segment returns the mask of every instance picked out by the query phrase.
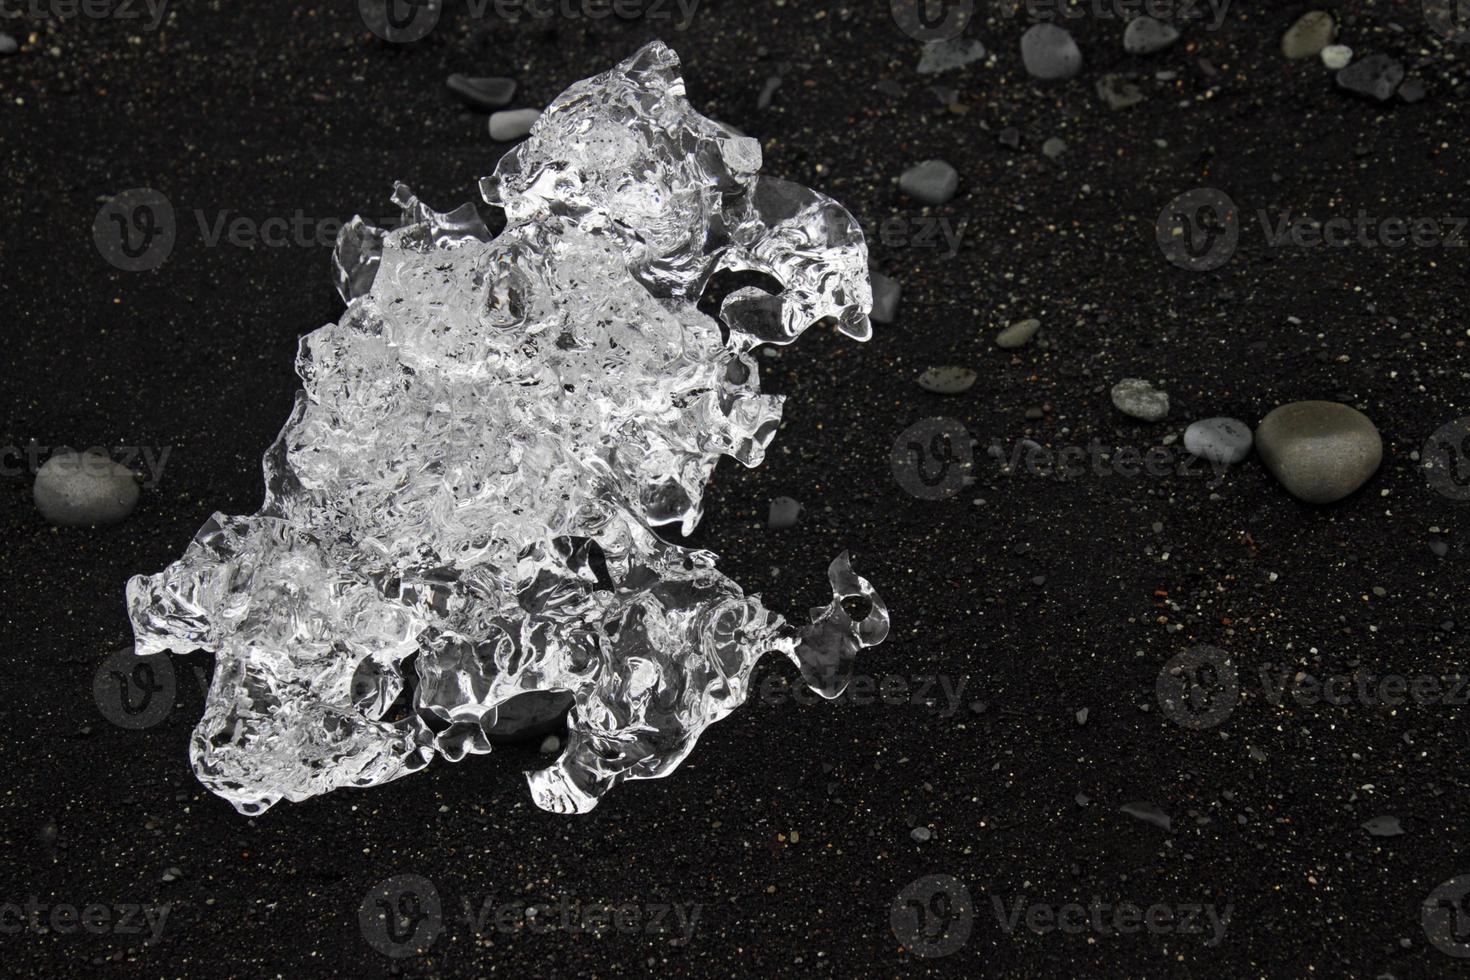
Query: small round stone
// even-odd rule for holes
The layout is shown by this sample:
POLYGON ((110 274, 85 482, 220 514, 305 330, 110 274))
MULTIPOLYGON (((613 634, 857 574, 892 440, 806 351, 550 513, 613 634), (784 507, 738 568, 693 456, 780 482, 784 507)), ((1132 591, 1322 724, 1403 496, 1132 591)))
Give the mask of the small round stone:
POLYGON ((481 110, 490 110, 502 108, 510 103, 517 89, 516 80, 505 77, 484 77, 478 78, 456 73, 449 76, 447 83, 448 89, 468 107, 481 110))
POLYGON ((1056 80, 1074 77, 1080 71, 1082 64, 1082 53, 1067 30, 1048 22, 1034 24, 1023 35, 1020 43, 1023 63, 1027 72, 1033 77, 1044 80, 1056 80))
POLYGON ((519 139, 529 134, 540 115, 539 109, 520 109, 494 112, 489 118, 489 132, 492 139, 503 142, 519 139))
POLYGON ((1148 16, 1141 16, 1131 21, 1125 30, 1123 40, 1125 51, 1132 54, 1150 54, 1163 50, 1173 44, 1180 36, 1179 32, 1174 26, 1148 16))
POLYGON ((1336 25, 1330 13, 1320 10, 1314 10, 1305 13, 1295 21, 1282 37, 1281 45, 1283 54, 1289 59, 1298 60, 1312 57, 1333 41, 1336 35, 1336 25))
POLYGON ((937 394, 952 395, 961 394, 969 390, 975 383, 977 375, 974 370, 957 366, 938 366, 927 369, 918 379, 918 384, 926 390, 937 394))
POLYGON ((928 160, 908 169, 899 178, 899 188, 904 194, 924 204, 941 205, 948 202, 955 196, 958 186, 958 174, 954 167, 942 160, 928 160))
POLYGON ((128 517, 135 508, 139 498, 139 485, 130 470, 94 449, 80 454, 68 449, 57 452, 40 467, 33 488, 34 500, 43 517, 52 524, 63 526, 86 526, 114 524, 128 517))
POLYGON ((1067 146, 1066 142, 1058 137, 1050 137, 1042 144, 1042 151, 1044 155, 1050 159, 1057 159, 1066 152, 1067 146))
POLYGON ((1021 347, 1029 343, 1039 330, 1041 324, 1039 320, 1033 318, 1019 321, 1011 325, 997 335, 996 340, 997 346, 1006 349, 1013 349, 1021 347))
POLYGON ((1294 496, 1309 503, 1324 504, 1343 499, 1361 487, 1377 471, 1382 459, 1382 439, 1377 429, 1366 416, 1347 405, 1324 401, 1303 401, 1280 406, 1267 415, 1256 429, 1255 442, 1258 454, 1269 472, 1294 496))
POLYGON ((1125 415, 1149 422, 1162 421, 1169 413, 1169 395, 1146 380, 1129 378, 1121 380, 1111 389, 1111 399, 1114 406, 1125 415))
POLYGON ((0 56, 7 56, 15 54, 19 49, 18 43, 14 37, 5 33, 0 33, 0 56))
POLYGON ((1350 92, 1380 101, 1386 101, 1392 97, 1405 77, 1405 70, 1399 62, 1390 56, 1382 53, 1366 57, 1341 69, 1335 76, 1338 86, 1350 92))
POLYGON ((1320 57, 1325 67, 1330 70, 1336 71, 1345 67, 1351 62, 1353 53, 1351 48, 1345 45, 1337 44, 1332 44, 1323 48, 1320 53, 1320 57))
POLYGON ((1195 456, 1209 461, 1230 464, 1238 463, 1250 453, 1253 443, 1253 432, 1247 424, 1239 420, 1226 417, 1215 417, 1194 422, 1186 429, 1183 440, 1186 449, 1195 456))
POLYGON ((783 530, 793 527, 798 524, 802 508, 799 502, 787 496, 779 496, 770 501, 767 527, 773 530, 783 530))

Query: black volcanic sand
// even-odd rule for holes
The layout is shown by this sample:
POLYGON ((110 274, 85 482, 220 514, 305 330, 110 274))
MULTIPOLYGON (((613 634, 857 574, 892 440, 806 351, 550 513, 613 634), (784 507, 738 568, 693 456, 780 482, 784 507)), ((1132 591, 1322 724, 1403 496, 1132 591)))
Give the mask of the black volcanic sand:
POLYGON ((1188 25, 1179 44, 1148 59, 1124 54, 1118 20, 1070 20, 1087 62, 1073 81, 1034 83, 1019 63, 1024 17, 989 11, 972 28, 992 57, 936 79, 916 75, 920 46, 897 29, 885 5, 705 1, 684 32, 663 21, 474 19, 456 2, 428 39, 398 47, 371 36, 347 3, 179 5, 156 33, 131 21, 9 20, 23 50, 0 61, 0 309, 5 327, 4 445, 172 447, 161 481, 124 524, 98 531, 47 527, 12 456, 4 494, 7 661, 0 900, 43 907, 169 903, 162 935, 23 930, 0 908, 0 960, 18 975, 97 976, 635 976, 1443 976, 1462 969, 1421 928, 1421 905, 1439 883, 1468 873, 1466 708, 1442 703, 1271 703, 1259 674, 1449 676, 1467 668, 1470 505, 1432 492, 1412 456, 1438 427, 1470 414, 1467 254, 1460 248, 1270 248, 1255 214, 1451 218, 1469 213, 1466 91, 1470 46, 1445 43, 1410 2, 1339 3, 1343 40, 1360 54, 1393 53, 1429 91, 1422 103, 1369 103, 1338 90, 1320 61, 1286 62, 1278 41, 1305 5, 1233 9, 1219 32, 1188 25), (774 687, 713 728, 673 779, 623 785, 588 817, 549 816, 531 805, 520 771, 538 764, 535 744, 430 769, 384 788, 334 793, 247 819, 199 786, 187 763, 209 657, 177 657, 177 707, 157 727, 131 732, 105 721, 91 693, 94 671, 129 635, 123 584, 174 560, 210 512, 253 513, 262 497, 259 459, 292 405, 297 337, 339 315, 326 247, 207 247, 196 219, 384 216, 395 177, 443 209, 468 199, 503 150, 443 86, 452 71, 519 78, 518 105, 540 105, 658 35, 679 51, 695 106, 762 139, 766 172, 823 189, 869 228, 875 265, 904 283, 900 319, 862 346, 819 328, 762 365, 769 389, 789 394, 784 427, 759 470, 721 463, 697 537, 735 580, 793 618, 826 599, 825 564, 845 548, 892 608, 892 636, 859 661, 869 678, 909 677, 908 695, 862 706, 795 701, 785 660, 766 659, 756 675, 774 687), (1254 424, 1273 406, 1305 398, 1359 405, 1384 433, 1383 468, 1362 491, 1332 507, 1298 504, 1251 458, 1212 487, 1208 474, 1005 476, 985 445, 1157 447, 1195 418, 1230 414, 1254 424), (1172 196, 1200 186, 1226 191, 1244 216, 1239 252, 1217 272, 1189 272, 1165 262, 1154 221, 1172 196), (92 222, 106 196, 140 186, 162 191, 180 216, 175 251, 155 272, 119 272, 93 247, 92 222), (915 499, 895 482, 888 455, 905 427, 938 415, 959 420, 978 441, 975 485, 946 500, 915 499), (700 906, 693 937, 615 930, 602 937, 526 926, 476 935, 463 908, 565 901, 578 910, 633 903, 644 924, 664 905, 700 906), (424 876, 441 896, 443 929, 424 954, 389 960, 363 938, 358 908, 375 884, 399 873, 424 876), (1239 667, 1240 703, 1218 726, 1194 732, 1167 718, 1154 689, 1165 662, 1199 644, 1224 649, 1239 667), (930 874, 954 875, 973 897, 969 939, 949 957, 916 957, 889 923, 900 889, 930 874), (1048 908, 1104 905, 1232 908, 1224 939, 1161 928, 1114 934, 1110 910, 1068 933, 1047 927, 1048 908), (898 195, 898 174, 927 157, 945 157, 962 175, 955 201, 927 212, 898 195), (1169 421, 1144 426, 1113 410, 1107 389, 1124 376, 1154 379, 1173 396, 1169 421), (965 224, 959 254, 876 234, 886 219, 930 215, 965 224), (971 366, 980 379, 965 395, 939 397, 914 383, 929 365, 971 366), (1148 100, 1122 112, 1103 108, 1093 86, 1104 72, 1132 73, 1148 100), (1044 343, 1002 352, 991 340, 1009 322, 1036 316, 1044 343), (766 530, 768 501, 784 494, 806 506, 798 528, 766 530), (920 677, 964 685, 957 712, 922 702, 920 677), (1169 815, 1168 828, 1121 811, 1139 801, 1169 815), (1364 821, 1397 816, 1402 835, 1370 836, 1364 821), (768 109, 756 108, 766 78, 785 75, 768 109), (1055 162, 1040 151, 1051 135, 1069 147, 1055 162))

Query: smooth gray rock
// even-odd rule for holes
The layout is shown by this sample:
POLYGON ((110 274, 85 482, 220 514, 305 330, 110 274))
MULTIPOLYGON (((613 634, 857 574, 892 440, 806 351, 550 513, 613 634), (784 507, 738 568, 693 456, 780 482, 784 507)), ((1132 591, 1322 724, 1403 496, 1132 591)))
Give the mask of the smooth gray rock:
POLYGON ((104 454, 91 449, 81 454, 65 448, 50 457, 38 470, 33 489, 33 498, 43 517, 52 524, 63 526, 85 526, 114 524, 128 517, 135 508, 139 498, 139 485, 131 471, 104 454))
POLYGON ((1363 829, 1371 836, 1380 837, 1387 837, 1398 836, 1404 833, 1400 819, 1393 815, 1381 815, 1365 821, 1362 825, 1363 829))
POLYGON ((874 300, 870 317, 873 322, 881 324, 889 324, 895 321, 902 290, 900 283, 891 277, 872 270, 870 274, 874 300))
POLYGON ((1422 82, 1416 79, 1408 79, 1401 84, 1398 89, 1398 95, 1404 102, 1412 104, 1421 101, 1426 97, 1426 89, 1422 82))
POLYGON ((899 187, 904 194, 922 203, 930 205, 940 205, 948 202, 955 196, 958 186, 958 173, 950 164, 941 160, 928 160, 911 167, 900 176, 899 187))
POLYGON ((1336 38, 1336 24, 1331 14, 1320 9, 1305 13, 1295 21, 1282 37, 1281 47, 1284 57, 1293 60, 1299 60, 1315 56, 1336 38))
POLYGON ((927 391, 938 394, 951 395, 961 394, 969 390, 975 383, 977 375, 974 370, 957 366, 938 366, 927 369, 918 380, 918 384, 927 391))
POLYGON ((1020 44, 1023 63, 1028 74, 1035 78, 1045 80, 1056 80, 1074 77, 1080 71, 1082 64, 1082 54, 1070 34, 1063 28, 1049 22, 1043 22, 1034 25, 1023 34, 1020 44))
POLYGON ((8 34, 0 33, 0 56, 7 56, 15 54, 19 48, 18 43, 14 37, 8 34))
POLYGON ((784 496, 780 496, 771 500, 768 514, 768 528, 775 530, 781 530, 796 526, 802 509, 800 503, 792 498, 784 496))
POLYGON ((985 57, 986 49, 979 40, 962 36, 949 40, 932 42, 925 44, 917 70, 920 75, 936 74, 962 67, 985 57))
POLYGON ((1294 496, 1309 503, 1326 504, 1342 499, 1361 487, 1377 471, 1382 459, 1382 439, 1377 429, 1367 417, 1349 406, 1328 401, 1304 401, 1279 406, 1262 420, 1255 433, 1256 450, 1267 470, 1294 496))
POLYGON ((1238 463, 1250 453, 1254 441, 1251 428, 1241 420, 1225 417, 1215 417, 1194 422, 1186 429, 1183 439, 1186 450, 1195 456, 1209 461, 1230 464, 1238 463))
POLYGON ((1168 394, 1145 380, 1129 378, 1121 380, 1111 390, 1111 399, 1114 406, 1125 415, 1149 422, 1157 422, 1167 417, 1170 407, 1168 394))
POLYGON ((1044 155, 1050 159, 1057 159, 1066 152, 1067 148, 1066 142, 1060 138, 1054 136, 1045 140, 1042 146, 1042 151, 1044 155))
POLYGON ((1149 54, 1164 50, 1178 40, 1180 33, 1172 24, 1165 23, 1148 16, 1142 16, 1130 21, 1125 30, 1123 40, 1125 51, 1131 54, 1149 54))
POLYGON ((1366 57, 1340 70, 1336 76, 1336 83, 1345 90, 1381 101, 1390 100, 1405 77, 1405 71, 1402 65, 1389 55, 1380 53, 1366 57))
POLYGON ((476 78, 457 73, 449 76, 447 80, 447 87, 458 99, 471 108, 487 111, 502 108, 510 103, 517 89, 517 84, 514 79, 503 77, 486 77, 476 78))
POLYGON ((503 142, 522 138, 529 134, 535 122, 539 119, 540 111, 535 109, 520 109, 494 112, 489 118, 489 132, 492 139, 503 142))
POLYGON ((1005 349, 1013 349, 1021 347, 1029 343, 1039 330, 1041 325, 1040 320, 1032 318, 1019 321, 1009 326, 998 334, 995 341, 998 346, 1005 349))

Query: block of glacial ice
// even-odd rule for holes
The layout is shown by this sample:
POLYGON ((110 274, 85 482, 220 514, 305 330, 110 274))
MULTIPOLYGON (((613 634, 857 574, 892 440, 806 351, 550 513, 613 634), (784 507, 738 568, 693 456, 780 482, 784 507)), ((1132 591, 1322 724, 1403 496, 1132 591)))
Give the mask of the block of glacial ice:
POLYGON ((213 651, 218 666, 190 751, 200 781, 247 814, 342 787, 380 785, 443 757, 489 752, 500 707, 529 692, 570 697, 567 746, 552 767, 527 774, 535 803, 549 811, 586 812, 619 781, 667 776, 706 730, 748 698, 753 667, 765 652, 784 652, 816 691, 833 698, 845 688, 857 650, 883 641, 889 626, 883 601, 841 554, 828 568, 834 601, 793 627, 716 569, 714 554, 668 544, 654 529, 675 523, 687 534, 701 518, 703 489, 720 455, 757 466, 778 426, 782 399, 761 393, 753 346, 790 343, 818 319, 866 340, 872 299, 862 230, 839 204, 808 188, 759 175, 760 145, 699 114, 687 103, 676 55, 655 41, 612 70, 569 87, 480 185, 485 201, 504 210, 508 226, 493 239, 471 204, 440 214, 397 185, 402 225, 389 231, 355 218, 341 232, 333 260, 345 315, 302 339, 296 366, 304 388, 264 463, 266 500, 254 516, 213 515, 173 566, 127 583, 137 653, 213 651), (731 291, 715 320, 697 308, 716 272, 775 285, 731 291), (869 610, 855 623, 842 600, 861 597, 869 610))

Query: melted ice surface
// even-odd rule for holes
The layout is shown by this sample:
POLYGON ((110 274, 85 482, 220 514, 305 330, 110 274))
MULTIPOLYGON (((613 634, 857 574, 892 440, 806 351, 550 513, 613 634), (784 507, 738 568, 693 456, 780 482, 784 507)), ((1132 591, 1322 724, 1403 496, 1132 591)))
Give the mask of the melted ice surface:
POLYGON ((789 343, 824 317, 858 340, 870 336, 866 245, 857 223, 834 200, 789 182, 759 177, 760 146, 690 108, 674 53, 655 41, 611 71, 569 87, 480 186, 485 200, 504 209, 508 227, 493 240, 471 205, 438 214, 398 184, 403 225, 388 231, 356 219, 344 228, 333 257, 346 314, 302 339, 296 366, 304 387, 284 428, 265 456, 266 502, 253 517, 214 515, 170 568, 127 584, 137 652, 212 650, 218 659, 205 713, 191 740, 192 765, 203 783, 247 814, 344 786, 377 785, 423 767, 434 757, 487 752, 498 706, 525 692, 570 692, 567 747, 551 767, 527 774, 534 801, 547 810, 584 813, 621 780, 663 777, 678 766, 704 730, 747 699, 753 667, 764 652, 783 651, 816 691, 833 698, 845 688, 856 650, 883 641, 889 626, 883 601, 840 555, 828 569, 834 601, 794 628, 715 569, 715 555, 663 542, 652 527, 672 522, 687 532, 700 520, 704 487, 721 454, 757 466, 781 419, 781 398, 761 394, 752 346, 789 343), (725 297, 718 322, 695 308, 712 275, 723 270, 760 272, 781 285, 776 295, 746 286, 725 297), (870 610, 854 623, 841 602, 862 596, 870 610))

